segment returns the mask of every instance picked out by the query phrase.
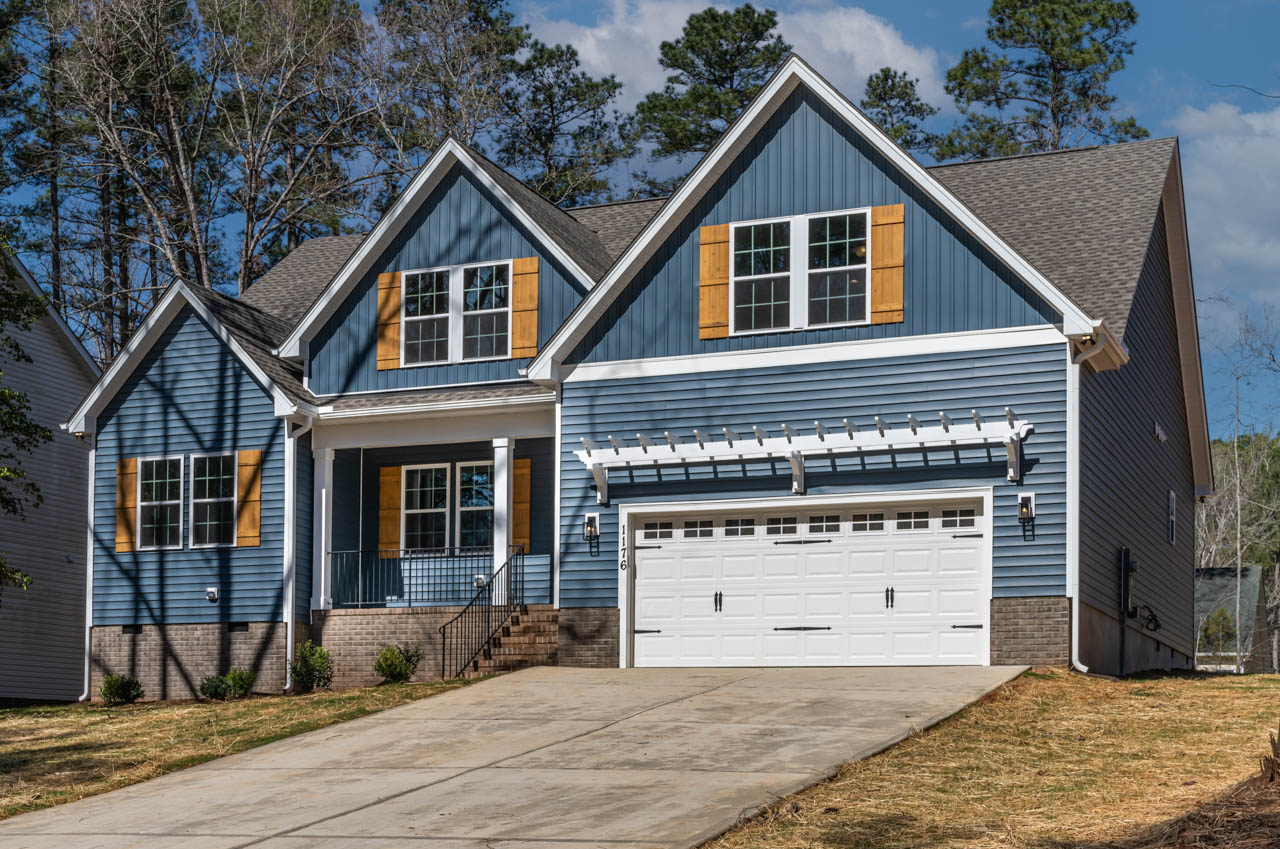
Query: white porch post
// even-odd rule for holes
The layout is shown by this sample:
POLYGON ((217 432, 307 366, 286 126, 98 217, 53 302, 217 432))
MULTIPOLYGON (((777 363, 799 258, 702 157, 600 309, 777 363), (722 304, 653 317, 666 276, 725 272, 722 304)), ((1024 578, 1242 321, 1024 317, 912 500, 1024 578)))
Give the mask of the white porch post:
POLYGON ((312 609, 332 609, 332 580, 330 552, 332 541, 332 492, 334 448, 314 449, 313 510, 317 517, 313 524, 313 536, 312 609))
MULTIPOLYGON (((495 572, 507 562, 512 536, 511 518, 513 491, 513 456, 514 440, 504 437, 493 439, 494 461, 494 482, 493 570, 495 572)), ((496 596, 500 589, 500 585, 495 588, 495 602, 503 600, 496 596)))

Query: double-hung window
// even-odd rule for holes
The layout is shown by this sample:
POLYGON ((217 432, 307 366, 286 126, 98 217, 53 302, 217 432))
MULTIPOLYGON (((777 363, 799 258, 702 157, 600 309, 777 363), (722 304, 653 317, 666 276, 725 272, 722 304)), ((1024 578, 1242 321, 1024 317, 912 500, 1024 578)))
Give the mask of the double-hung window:
POLYGON ((866 323, 870 322, 869 271, 870 239, 868 210, 852 210, 736 224, 731 226, 731 333, 744 334, 866 323))
POLYGON ((404 468, 403 548, 413 550, 427 550, 448 548, 449 530, 449 464, 426 466, 412 466, 404 468))
POLYGON ((191 546, 196 547, 234 545, 236 541, 235 532, 237 465, 237 454, 232 453, 216 455, 193 456, 191 462, 191 546))
POLYGON ((403 272, 402 360, 403 365, 424 365, 510 357, 511 291, 511 261, 500 261, 403 272))
POLYGON ((458 545, 463 548, 490 548, 493 544, 494 504, 493 462, 478 462, 458 464, 458 545))
POLYGON ((138 464, 138 548, 143 549, 166 549, 182 547, 182 522, 183 474, 184 458, 179 456, 153 459, 139 459, 138 464))

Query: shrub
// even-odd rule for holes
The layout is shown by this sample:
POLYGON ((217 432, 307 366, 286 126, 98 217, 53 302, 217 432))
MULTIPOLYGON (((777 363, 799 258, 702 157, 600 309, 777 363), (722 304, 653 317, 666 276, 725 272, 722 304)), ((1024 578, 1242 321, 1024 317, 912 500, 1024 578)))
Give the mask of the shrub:
POLYGON ((103 679, 100 694, 104 702, 108 705, 120 705, 132 703, 144 697, 144 690, 136 678, 126 675, 108 674, 103 679))
POLYGON ((383 644, 374 665, 374 670, 387 683, 401 683, 410 680, 423 657, 423 651, 420 647, 408 644, 397 646, 383 644))
POLYGON ((256 679, 256 672, 246 668, 233 668, 224 676, 229 686, 231 698, 245 698, 252 692, 253 685, 256 679))
POLYGON ((216 700, 225 700, 230 696, 231 688, 226 676, 220 675, 212 675, 204 678, 199 685, 199 693, 203 698, 216 700))
POLYGON ((295 657, 290 666, 294 688, 300 692, 307 692, 317 688, 326 689, 331 685, 333 674, 333 662, 331 654, 325 649, 309 640, 296 645, 295 657))

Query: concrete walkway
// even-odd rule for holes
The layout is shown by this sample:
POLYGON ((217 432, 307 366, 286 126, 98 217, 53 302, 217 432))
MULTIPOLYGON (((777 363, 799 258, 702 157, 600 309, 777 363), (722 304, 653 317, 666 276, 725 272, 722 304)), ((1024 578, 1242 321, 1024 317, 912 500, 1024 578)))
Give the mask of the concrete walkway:
POLYGON ((713 837, 759 806, 821 780, 843 763, 866 757, 949 715, 1022 672, 1021 668, 937 668, 641 670, 531 669, 245 752, 107 794, 0 822, 0 846, 60 849, 224 849, 250 846, 271 849, 399 848, 510 849, 691 847, 713 837))

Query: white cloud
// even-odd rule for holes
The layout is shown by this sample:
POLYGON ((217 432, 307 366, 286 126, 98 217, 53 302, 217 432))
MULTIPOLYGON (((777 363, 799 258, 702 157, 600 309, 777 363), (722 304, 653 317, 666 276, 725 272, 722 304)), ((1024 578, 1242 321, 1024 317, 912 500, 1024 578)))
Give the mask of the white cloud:
MULTIPOLYGON (((860 8, 840 6, 830 0, 794 4, 779 11, 779 31, 803 57, 855 102, 860 99, 867 76, 887 64, 920 78, 921 94, 929 101, 939 106, 946 106, 938 55, 932 48, 913 46, 889 22, 860 8)), ((572 44, 579 50, 585 69, 596 75, 613 73, 625 85, 618 106, 629 110, 648 92, 662 87, 665 75, 657 60, 660 42, 677 38, 688 15, 707 7, 707 0, 610 0, 593 22, 587 24, 552 16, 534 3, 524 10, 535 36, 545 41, 572 44)))

